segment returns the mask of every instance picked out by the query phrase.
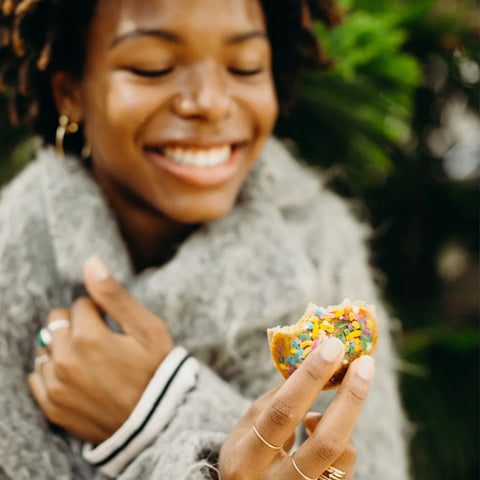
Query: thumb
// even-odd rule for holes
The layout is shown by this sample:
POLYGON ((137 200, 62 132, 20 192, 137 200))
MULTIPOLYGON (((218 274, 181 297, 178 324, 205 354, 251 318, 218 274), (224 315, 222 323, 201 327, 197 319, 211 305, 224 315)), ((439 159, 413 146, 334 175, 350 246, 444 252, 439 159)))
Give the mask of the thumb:
POLYGON ((151 327, 158 329, 159 323, 163 325, 163 321, 156 316, 133 298, 129 292, 116 280, 100 257, 95 255, 87 259, 84 266, 84 279, 87 290, 89 294, 100 309, 107 313, 115 319, 126 334, 143 339, 148 338, 151 334, 151 327))

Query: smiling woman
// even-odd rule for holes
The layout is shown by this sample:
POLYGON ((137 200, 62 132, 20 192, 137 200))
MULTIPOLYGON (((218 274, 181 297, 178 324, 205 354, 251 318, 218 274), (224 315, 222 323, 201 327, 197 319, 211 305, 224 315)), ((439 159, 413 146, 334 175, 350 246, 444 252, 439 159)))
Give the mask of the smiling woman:
POLYGON ((347 204, 324 187, 321 175, 298 163, 279 141, 271 137, 278 114, 288 112, 304 67, 326 63, 311 29, 314 16, 332 24, 341 19, 341 11, 329 0, 150 0, 136 1, 0 0, 0 78, 8 92, 14 117, 30 122, 44 141, 36 160, 4 190, 0 204, 0 340, 8 346, 0 351, 0 415, 7 420, 0 423, 0 478, 52 478, 191 479, 353 479, 387 478, 405 480, 406 468, 402 410, 399 403, 388 322, 368 264, 366 228, 356 220, 347 204), (308 300, 330 305, 347 296, 377 305, 380 335, 375 381, 372 357, 354 360, 334 401, 320 391, 343 359, 344 345, 335 339, 315 349, 290 378, 278 387, 265 336, 265 328, 296 318, 308 300), (295 455, 289 456, 297 426, 304 420, 306 429, 297 439, 295 455), (323 415, 307 413, 310 408, 322 410, 323 415))

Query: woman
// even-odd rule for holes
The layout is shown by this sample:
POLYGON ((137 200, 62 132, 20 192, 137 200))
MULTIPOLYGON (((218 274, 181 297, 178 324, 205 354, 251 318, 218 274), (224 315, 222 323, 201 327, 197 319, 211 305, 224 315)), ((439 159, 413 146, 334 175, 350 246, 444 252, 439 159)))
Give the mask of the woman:
POLYGON ((47 145, 29 167, 4 190, 0 207, 0 323, 2 388, 0 394, 0 479, 94 478, 151 479, 207 478, 238 479, 353 479, 407 478, 403 429, 386 315, 380 305, 365 247, 366 229, 355 220, 347 204, 325 189, 318 174, 299 164, 278 141, 270 137, 280 106, 287 106, 305 57, 320 59, 320 52, 306 26, 309 13, 335 14, 331 2, 311 2, 311 12, 301 1, 215 0, 101 0, 95 1, 3 0, 1 76, 12 95, 16 115, 30 120, 47 145), (297 319, 309 301, 330 305, 346 297, 378 304, 381 337, 375 379, 365 402, 373 375, 373 358, 365 356, 353 363, 336 397, 319 392, 343 357, 343 345, 336 339, 313 351, 295 375, 281 385, 269 357, 265 328, 297 319), (295 454, 290 455, 296 427, 304 419, 308 439, 298 437, 295 454), (324 414, 307 413, 313 407, 324 414))

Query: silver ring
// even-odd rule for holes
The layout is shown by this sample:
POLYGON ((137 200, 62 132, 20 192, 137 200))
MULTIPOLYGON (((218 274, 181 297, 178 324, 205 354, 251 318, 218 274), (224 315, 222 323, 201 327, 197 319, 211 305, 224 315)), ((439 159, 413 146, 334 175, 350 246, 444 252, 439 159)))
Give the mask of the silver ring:
POLYGON ((52 333, 57 330, 63 328, 68 328, 70 327, 70 323, 68 320, 64 319, 57 319, 50 322, 47 326, 47 328, 50 333, 52 333))
POLYGON ((252 426, 253 430, 259 439, 267 446, 272 449, 276 450, 280 450, 283 446, 284 445, 276 446, 270 443, 266 440, 263 437, 258 431, 254 424, 252 426))
POLYGON ((346 477, 347 473, 333 466, 329 466, 322 474, 320 477, 321 480, 342 480, 346 477))
POLYGON ((309 477, 302 472, 299 468, 296 463, 293 455, 290 457, 293 465, 296 471, 301 475, 303 479, 308 480, 319 480, 316 478, 309 477))
POLYGON ((42 365, 48 361, 50 357, 49 356, 48 354, 41 354, 43 355, 36 356, 34 360, 34 370, 38 372, 40 369, 41 365, 42 365))

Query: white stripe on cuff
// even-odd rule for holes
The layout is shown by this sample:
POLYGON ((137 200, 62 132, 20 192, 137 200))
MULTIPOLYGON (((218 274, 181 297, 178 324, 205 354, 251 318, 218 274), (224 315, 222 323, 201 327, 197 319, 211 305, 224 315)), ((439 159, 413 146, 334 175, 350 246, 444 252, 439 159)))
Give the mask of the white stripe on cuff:
POLYGON ((101 472, 107 476, 114 477, 150 443, 171 419, 177 407, 183 400, 186 393, 195 385, 198 368, 198 362, 182 347, 176 347, 164 360, 158 368, 147 387, 134 410, 125 422, 113 435, 96 447, 88 443, 84 445, 82 455, 88 462, 98 467, 101 472))

